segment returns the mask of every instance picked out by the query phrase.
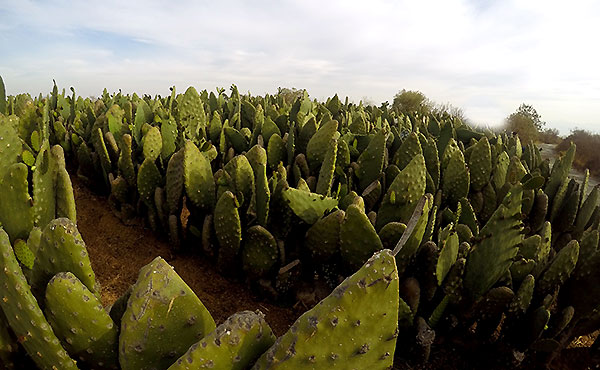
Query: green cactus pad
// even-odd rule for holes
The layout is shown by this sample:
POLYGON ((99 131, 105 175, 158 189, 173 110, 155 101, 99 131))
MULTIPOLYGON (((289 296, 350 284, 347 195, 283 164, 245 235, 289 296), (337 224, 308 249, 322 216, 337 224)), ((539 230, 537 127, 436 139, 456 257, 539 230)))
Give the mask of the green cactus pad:
POLYGON ((308 224, 312 225, 327 212, 333 209, 337 206, 338 202, 336 199, 298 189, 288 188, 282 191, 283 198, 295 214, 308 224))
POLYGON ((143 153, 145 158, 150 160, 155 161, 161 153, 162 149, 162 138, 160 130, 158 127, 153 126, 153 127, 149 129, 143 137, 142 141, 143 145, 143 153))
POLYGON ((583 203, 577 214, 575 225, 575 232, 583 232, 586 228, 597 205, 600 198, 600 185, 597 185, 590 193, 586 199, 583 203))
POLYGON ((65 217, 71 219, 75 224, 77 220, 76 213, 76 207, 73 189, 70 177, 67 171, 63 166, 57 170, 56 179, 56 217, 60 218, 65 217))
POLYGON ((160 186, 162 181, 162 177, 158 168, 152 159, 146 158, 140 167, 138 171, 137 182, 138 190, 140 197, 146 204, 150 206, 154 204, 154 199, 155 189, 160 186))
POLYGON ((29 194, 28 175, 28 167, 22 163, 15 163, 6 170, 2 184, 2 191, 0 191, 0 223, 13 241, 17 239, 26 239, 34 225, 34 212, 33 201, 29 194))
POLYGON ((118 359, 118 330, 98 299, 70 272, 61 272, 54 276, 48 284, 45 295, 45 313, 48 321, 66 349, 73 358, 80 360, 91 368, 112 369, 117 369, 118 359))
POLYGON ((340 247, 340 229, 345 217, 345 212, 342 210, 337 210, 315 222, 307 231, 304 243, 307 248, 310 252, 312 257, 315 261, 323 262, 330 259, 339 253, 340 247))
POLYGON ((554 199, 554 198, 562 184, 566 180, 571 169, 571 167, 575 157, 576 147, 572 142, 570 147, 563 157, 560 158, 555 161, 550 177, 548 180, 544 189, 544 192, 548 195, 549 199, 554 199))
POLYGON ((179 118, 179 121, 184 130, 183 134, 186 139, 193 139, 197 137, 197 132, 201 129, 203 129, 206 124, 206 117, 202 101, 198 93, 195 88, 190 86, 186 91, 177 106, 179 118))
POLYGON ((123 370, 166 369, 178 358, 184 354, 191 345, 201 339, 216 328, 213 318, 195 294, 175 272, 171 266, 161 258, 157 257, 149 264, 140 269, 139 275, 128 302, 128 306, 122 318, 119 342, 119 362, 123 370))
POLYGON ((55 210, 56 204, 54 180, 56 171, 55 170, 56 164, 50 152, 50 149, 47 143, 45 143, 38 154, 33 172, 33 184, 34 218, 34 225, 42 228, 55 218, 55 210))
POLYGON ((506 183, 507 177, 508 168, 510 163, 510 158, 507 153, 504 151, 497 156, 492 175, 492 182, 494 186, 495 190, 499 190, 506 183))
POLYGON ((430 194, 425 194, 417 204, 410 219, 407 224, 406 230, 403 232, 402 236, 394 248, 393 252, 395 256, 400 270, 404 270, 410 260, 417 251, 423 240, 430 216, 433 205, 433 196, 430 194))
POLYGON ((75 361, 70 358, 51 328, 43 314, 29 288, 28 284, 16 259, 9 241, 8 235, 0 227, 0 263, 3 267, 0 271, 0 284, 2 288, 0 306, 14 334, 21 339, 21 343, 32 359, 40 369, 59 369, 63 370, 77 369, 75 361))
POLYGON ((89 259, 86 247, 76 226, 70 219, 64 218, 60 218, 52 221, 44 228, 39 248, 36 253, 36 257, 33 270, 32 287, 36 295, 42 297, 48 281, 56 274, 60 272, 72 272, 96 296, 100 296, 100 287, 97 281, 89 259))
POLYGON ((19 239, 14 243, 13 248, 17 259, 21 264, 21 265, 30 270, 34 268, 33 267, 35 262, 35 256, 25 241, 19 239))
POLYGON ((389 222, 398 222, 407 223, 414 210, 417 203, 425 193, 425 179, 427 171, 423 155, 416 155, 411 161, 395 178, 385 194, 378 212, 377 223, 377 229, 380 229, 389 222))
POLYGON ((413 132, 406 137, 398 149, 395 153, 392 161, 400 170, 404 169, 412 160, 416 156, 420 154, 424 154, 417 134, 413 132))
POLYGON ((275 133, 270 138, 268 141, 267 150, 267 162, 269 168, 274 169, 278 166, 280 162, 285 162, 285 157, 287 153, 287 149, 285 143, 279 134, 275 133))
POLYGON ((474 299, 486 293, 510 267, 513 257, 517 254, 519 245, 523 238, 521 232, 522 224, 520 216, 523 190, 521 186, 516 186, 510 192, 499 207, 479 233, 479 242, 475 244, 468 257, 465 275, 465 286, 474 299))
POLYGON ((240 217, 238 209, 239 205, 233 193, 227 191, 218 199, 214 212, 214 226, 217 239, 219 244, 218 265, 221 271, 226 271, 236 266, 235 262, 239 252, 242 238, 242 230, 240 217))
POLYGON ((255 181, 253 169, 248 159, 245 155, 238 155, 231 159, 223 168, 231 178, 231 182, 235 191, 236 197, 241 204, 239 206, 246 206, 249 204, 255 189, 255 181))
POLYGON ((247 369, 275 342, 275 338, 269 326, 264 319, 264 315, 260 312, 242 311, 231 316, 214 331, 209 334, 199 342, 195 344, 167 370, 188 370, 206 368, 237 370, 247 369))
POLYGON ((233 127, 226 126, 222 129, 227 139, 231 144, 234 149, 237 153, 241 153, 248 150, 249 143, 245 136, 233 127))
POLYGON ((17 163, 22 151, 22 143, 18 135, 17 128, 19 125, 19 119, 15 116, 11 116, 7 117, 0 115, 0 179, 3 179, 13 164, 17 163))
POLYGON ((579 243, 575 240, 573 240, 558 252, 539 281, 539 288, 544 292, 549 292, 553 288, 565 282, 570 276, 576 266, 579 254, 579 243))
POLYGON ((386 133, 382 130, 380 130, 369 143, 366 149, 361 154, 358 159, 358 169, 356 173, 359 180, 359 188, 361 191, 368 187, 373 181, 377 180, 383 170, 386 139, 387 137, 386 133))
POLYGON ((439 187, 440 173, 440 163, 435 139, 431 138, 423 146, 423 156, 424 156, 428 173, 430 176, 432 181, 435 188, 431 192, 435 191, 439 187))
POLYGON ((331 191, 331 187, 334 179, 334 172, 336 164, 337 150, 338 149, 337 140, 332 139, 329 143, 324 159, 320 169, 316 189, 316 193, 323 194, 321 195, 329 196, 331 191))
POLYGON ((440 255, 437 264, 436 270, 436 274, 438 285, 441 285, 444 279, 450 270, 453 264, 455 263, 458 256, 459 242, 458 236, 456 232, 451 232, 440 244, 440 255))
POLYGON ((331 294, 312 309, 303 314, 292 326, 288 332, 278 339, 275 343, 254 365, 253 370, 314 368, 343 369, 387 369, 392 366, 398 331, 399 291, 398 275, 394 259, 389 250, 383 250, 372 257, 354 274, 342 282, 331 294))
POLYGON ((487 137, 483 137, 474 145, 468 161, 468 166, 470 174, 471 185, 475 191, 481 191, 490 179, 492 169, 491 148, 487 137))
MULTIPOLYGON (((161 123, 160 134, 162 138, 162 144, 161 157, 163 161, 167 161, 170 157, 177 149, 177 144, 178 136, 177 125, 175 121, 172 117, 170 117, 161 123)), ((146 144, 144 141, 144 149, 146 148, 146 144)))
POLYGON ((213 208, 215 201, 215 185, 212 171, 210 163, 206 157, 201 153, 194 143, 187 141, 183 150, 184 156, 183 162, 184 174, 184 181, 186 193, 188 198, 193 205, 201 209, 210 210, 213 208))
POLYGON ((347 266, 352 270, 358 269, 368 259, 376 252, 384 248, 373 226, 364 212, 361 208, 355 205, 351 205, 347 208, 344 221, 341 226, 340 231, 340 246, 341 256, 347 266))
POLYGON ((166 174, 166 197, 169 214, 178 214, 178 213, 182 207, 184 183, 184 168, 183 164, 184 156, 182 149, 172 155, 168 162, 166 174))
POLYGON ((252 277, 262 277, 267 275, 272 272, 277 265, 279 257, 279 251, 276 240, 270 232, 260 225, 256 225, 247 229, 244 239, 242 254, 242 266, 245 272, 252 277))
POLYGON ((136 175, 135 170, 132 159, 132 139, 130 135, 126 134, 122 138, 120 142, 120 152, 118 161, 118 165, 119 173, 126 179, 129 186, 136 186, 136 175))
MULTIPOLYGON (((311 169, 316 169, 320 167, 322 162, 324 161, 328 146, 331 140, 337 137, 337 133, 338 121, 333 120, 322 125, 310 139, 306 147, 307 158, 311 169)), ((302 131, 300 137, 302 140, 302 131)))
POLYGON ((378 233, 384 249, 388 249, 392 250, 396 245, 400 239, 407 227, 405 224, 398 222, 390 222, 383 227, 378 233))
POLYGON ((456 204, 461 198, 468 196, 469 192, 470 179, 469 171, 465 163, 463 153, 459 151, 454 151, 449 158, 447 167, 444 168, 441 187, 443 192, 443 195, 448 201, 452 205, 456 204))
POLYGON ((265 149, 258 145, 254 145, 246 154, 247 159, 251 166, 254 174, 255 186, 253 196, 254 204, 257 220, 260 225, 266 226, 269 212, 270 193, 266 171, 267 165, 267 157, 265 149))

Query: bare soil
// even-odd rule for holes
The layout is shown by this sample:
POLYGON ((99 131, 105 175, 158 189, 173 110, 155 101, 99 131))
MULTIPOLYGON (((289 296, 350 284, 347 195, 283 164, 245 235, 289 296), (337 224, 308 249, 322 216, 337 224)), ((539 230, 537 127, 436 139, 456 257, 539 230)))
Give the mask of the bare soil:
POLYGON ((102 288, 102 301, 105 306, 109 306, 125 292, 137 279, 139 269, 153 260, 156 256, 161 256, 171 264, 182 278, 192 289, 211 313, 218 325, 234 313, 245 310, 259 310, 266 315, 266 320, 277 335, 282 335, 302 313, 291 308, 281 307, 266 302, 251 293, 243 283, 228 280, 220 275, 208 259, 195 255, 174 256, 167 241, 159 239, 150 229, 135 225, 125 226, 113 213, 105 197, 94 194, 80 182, 76 176, 72 176, 72 180, 77 208, 77 224, 88 249, 93 268, 102 288))

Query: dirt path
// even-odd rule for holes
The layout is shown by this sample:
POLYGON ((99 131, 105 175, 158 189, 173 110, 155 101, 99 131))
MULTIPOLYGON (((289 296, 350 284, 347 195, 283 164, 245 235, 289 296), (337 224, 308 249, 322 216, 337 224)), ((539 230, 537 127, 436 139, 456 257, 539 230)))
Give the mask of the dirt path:
MULTIPOLYGON (((551 167, 558 155, 556 152, 556 144, 538 144, 541 149, 541 154, 543 159, 549 158, 551 167)), ((571 178, 575 178, 578 182, 582 182, 584 178, 584 173, 573 167, 572 167, 569 175, 571 178)), ((600 184, 600 179, 590 177, 588 184, 587 193, 589 194, 594 187, 600 184)))
POLYGON ((250 293, 245 284, 229 281, 220 275, 209 261, 199 256, 186 255, 172 258, 168 242, 155 238, 151 230, 138 226, 126 226, 113 214, 105 197, 96 195, 79 182, 77 176, 72 176, 77 208, 78 228, 87 246, 94 270, 102 288, 102 300, 105 306, 110 305, 136 281, 139 269, 158 256, 165 258, 183 279, 194 291, 211 313, 216 322, 220 323, 235 312, 246 310, 259 310, 266 315, 266 320, 277 335, 283 334, 302 312, 273 305, 262 300, 250 293))

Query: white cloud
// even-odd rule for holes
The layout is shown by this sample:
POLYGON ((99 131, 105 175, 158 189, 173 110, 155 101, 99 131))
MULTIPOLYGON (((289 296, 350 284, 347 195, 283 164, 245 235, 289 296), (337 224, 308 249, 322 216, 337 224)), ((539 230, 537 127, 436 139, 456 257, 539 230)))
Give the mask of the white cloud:
POLYGON ((509 0, 498 2, 488 0, 362 1, 188 1, 131 1, 79 2, 62 0, 55 2, 22 1, 0 6, 0 40, 6 53, 0 68, 10 93, 29 91, 35 94, 49 91, 53 77, 62 86, 74 85, 82 95, 99 94, 103 88, 166 94, 173 83, 182 91, 189 85, 211 89, 236 83, 241 90, 259 94, 276 91, 279 86, 306 87, 313 96, 323 98, 338 93, 357 100, 366 95, 375 101, 389 100, 402 88, 421 90, 434 101, 451 103, 462 108, 476 123, 497 124, 523 102, 532 104, 548 123, 566 132, 571 125, 597 130, 596 121, 600 115, 600 50, 596 47, 600 26, 596 21, 600 13, 600 3, 585 0, 569 2, 509 0))

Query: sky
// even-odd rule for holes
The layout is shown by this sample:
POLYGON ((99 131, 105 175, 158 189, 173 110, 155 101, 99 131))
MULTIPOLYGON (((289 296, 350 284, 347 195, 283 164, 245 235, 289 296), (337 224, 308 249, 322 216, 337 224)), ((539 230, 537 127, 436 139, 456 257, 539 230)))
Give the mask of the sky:
POLYGON ((189 86, 211 90, 236 84, 241 91, 259 95, 276 92, 278 87, 306 88, 311 97, 323 100, 336 93, 353 101, 389 102, 402 89, 422 91, 430 100, 461 108, 471 121, 478 124, 497 126, 522 103, 531 104, 548 125, 566 135, 574 127, 600 132, 600 1, 510 0, 415 0, 245 1, 139 1, 135 0, 67 1, 0 0, 0 72, 9 94, 28 92, 34 95, 50 93, 53 78, 61 88, 74 87, 81 96, 99 96, 103 90, 167 95, 172 85, 181 93, 189 86))

